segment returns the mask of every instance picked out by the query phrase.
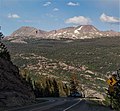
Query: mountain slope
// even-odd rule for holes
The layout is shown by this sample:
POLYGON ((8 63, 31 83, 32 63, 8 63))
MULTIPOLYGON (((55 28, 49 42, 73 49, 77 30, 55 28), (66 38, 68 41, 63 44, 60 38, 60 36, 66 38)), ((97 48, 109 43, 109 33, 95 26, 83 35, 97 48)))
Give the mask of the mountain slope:
POLYGON ((81 25, 77 27, 68 27, 60 29, 47 32, 42 30, 37 29, 32 27, 22 27, 14 32, 7 38, 6 39, 12 42, 23 43, 28 43, 24 40, 32 38, 43 39, 84 39, 88 38, 90 39, 92 38, 107 37, 120 36, 120 33, 119 32, 111 31, 100 31, 95 27, 92 25, 81 25))
POLYGON ((88 39, 93 38, 104 37, 109 36, 107 37, 112 36, 120 36, 120 33, 112 31, 100 31, 95 27, 92 25, 81 25, 77 27, 70 27, 57 30, 53 33, 49 33, 47 37, 45 38, 56 39, 83 39, 90 38, 88 39))
POLYGON ((6 39, 12 42, 21 43, 27 43, 23 40, 34 38, 41 38, 45 37, 47 32, 42 30, 37 29, 33 27, 24 26, 20 28, 13 32, 9 37, 5 38, 6 39))
POLYGON ((27 27, 22 27, 17 30, 10 35, 13 36, 25 36, 28 37, 26 36, 30 37, 28 36, 38 37, 42 37, 46 32, 42 30, 39 30, 33 27, 29 27, 25 26, 27 27))
POLYGON ((20 77, 18 68, 14 65, 13 64, 11 61, 6 60, 2 58, 0 58, 0 107, 15 106, 19 106, 33 102, 35 99, 34 93, 33 92, 30 86, 20 77))

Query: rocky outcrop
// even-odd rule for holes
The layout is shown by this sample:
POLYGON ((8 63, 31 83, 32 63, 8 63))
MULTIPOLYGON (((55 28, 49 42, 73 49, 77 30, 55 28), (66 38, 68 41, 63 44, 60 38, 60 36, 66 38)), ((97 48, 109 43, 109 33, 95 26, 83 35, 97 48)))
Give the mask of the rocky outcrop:
POLYGON ((14 106, 19 105, 19 106, 24 104, 33 102, 35 99, 34 93, 33 92, 31 88, 26 81, 23 80, 19 74, 19 72, 18 68, 14 65, 13 64, 11 61, 6 60, 2 58, 0 58, 0 106, 14 106))

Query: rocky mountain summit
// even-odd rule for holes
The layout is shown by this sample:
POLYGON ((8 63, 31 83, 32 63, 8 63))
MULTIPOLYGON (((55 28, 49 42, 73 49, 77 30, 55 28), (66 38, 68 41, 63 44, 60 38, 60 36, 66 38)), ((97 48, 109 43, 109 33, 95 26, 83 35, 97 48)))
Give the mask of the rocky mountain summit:
POLYGON ((45 33, 46 35, 46 31, 39 30, 33 27, 29 27, 25 26, 26 27, 22 27, 11 34, 11 36, 29 36, 38 37, 42 37, 45 33))
POLYGON ((33 27, 23 26, 25 27, 22 27, 15 31, 9 36, 11 37, 6 37, 5 39, 12 41, 10 42, 21 43, 27 43, 23 40, 33 38, 39 38, 46 37, 47 32, 42 30, 37 29, 33 27))
POLYGON ((20 77, 18 68, 14 65, 13 64, 11 61, 6 60, 2 58, 0 58, 0 107, 7 106, 15 106, 20 105, 18 106, 28 103, 30 103, 35 100, 35 98, 31 88, 24 80, 20 77))
POLYGON ((26 43, 28 43, 24 40, 32 38, 35 39, 33 38, 42 39, 59 39, 57 40, 62 39, 87 39, 85 38, 89 39, 94 38, 105 37, 109 37, 120 36, 120 32, 116 32, 111 30, 112 31, 101 31, 97 29, 97 28, 92 25, 81 25, 77 27, 68 27, 56 30, 49 31, 49 32, 41 30, 31 27, 26 27, 28 26, 22 27, 20 28, 11 34, 7 39, 8 40, 12 41, 10 42, 26 43))

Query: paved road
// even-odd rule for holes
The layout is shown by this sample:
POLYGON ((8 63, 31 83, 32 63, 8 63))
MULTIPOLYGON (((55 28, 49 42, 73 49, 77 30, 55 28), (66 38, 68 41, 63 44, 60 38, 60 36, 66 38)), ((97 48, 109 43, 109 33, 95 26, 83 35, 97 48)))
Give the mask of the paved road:
POLYGON ((49 101, 43 103, 39 103, 34 105, 24 107, 15 109, 7 110, 5 111, 114 111, 109 109, 109 108, 102 106, 92 105, 92 107, 89 103, 88 105, 88 101, 83 100, 85 99, 75 98, 69 98, 65 97, 67 98, 47 98, 49 101))
POLYGON ((47 98, 50 100, 46 102, 33 105, 20 108, 18 108, 7 110, 5 111, 67 111, 72 108, 74 107, 81 102, 81 100, 77 98, 47 98))
MULTIPOLYGON (((74 111, 77 111, 75 110, 74 109, 75 106, 76 108, 76 104, 77 105, 83 100, 77 99, 76 99, 70 98, 72 99, 68 99, 64 100, 64 103, 62 104, 57 105, 54 107, 44 110, 42 111, 69 111, 71 109, 73 109, 73 110, 74 111)), ((36 111, 38 111, 37 109, 36 111)))

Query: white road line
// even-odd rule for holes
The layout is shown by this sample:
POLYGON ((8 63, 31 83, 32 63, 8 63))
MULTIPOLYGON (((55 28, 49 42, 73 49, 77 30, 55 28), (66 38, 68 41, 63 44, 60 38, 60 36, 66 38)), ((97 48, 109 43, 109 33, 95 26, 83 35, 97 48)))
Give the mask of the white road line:
POLYGON ((64 111, 66 111, 75 106, 78 104, 80 104, 78 103, 82 101, 80 99, 79 101, 72 105, 63 110, 64 111))

